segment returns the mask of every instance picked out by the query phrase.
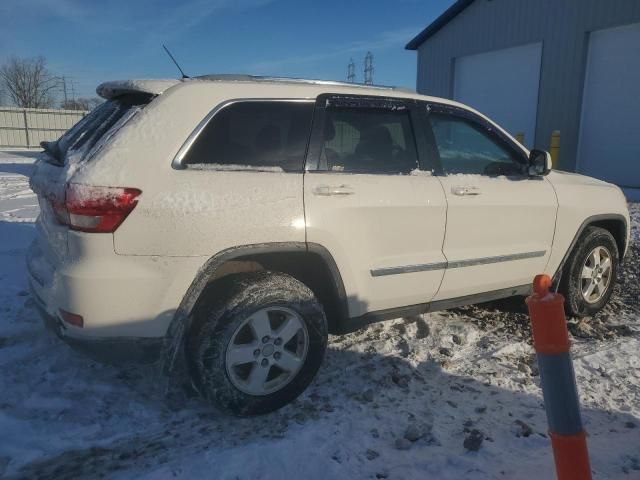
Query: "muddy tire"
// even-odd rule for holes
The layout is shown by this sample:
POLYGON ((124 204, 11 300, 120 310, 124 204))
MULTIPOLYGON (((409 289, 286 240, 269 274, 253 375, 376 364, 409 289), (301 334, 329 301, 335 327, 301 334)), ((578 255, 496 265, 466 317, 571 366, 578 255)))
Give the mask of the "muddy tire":
POLYGON ((228 276, 205 292, 204 300, 196 309, 194 321, 187 340, 187 355, 194 383, 202 395, 224 410, 239 416, 250 416, 268 413, 283 407, 302 393, 313 379, 322 363, 327 344, 327 323, 323 309, 309 288, 289 275, 269 271, 228 276))
POLYGON ((588 227, 584 231, 568 259, 563 271, 559 287, 559 291, 565 296, 565 308, 568 315, 577 317, 592 316, 601 310, 608 302, 612 294, 618 271, 619 263, 619 254, 617 244, 611 233, 604 229, 596 227, 588 227))

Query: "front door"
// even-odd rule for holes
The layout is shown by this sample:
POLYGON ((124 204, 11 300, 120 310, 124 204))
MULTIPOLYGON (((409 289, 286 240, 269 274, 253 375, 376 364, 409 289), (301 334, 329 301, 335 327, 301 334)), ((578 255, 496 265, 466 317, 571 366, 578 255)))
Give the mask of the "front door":
POLYGON ((434 104, 427 106, 427 134, 436 147, 435 153, 439 158, 442 173, 438 177, 444 189, 448 204, 446 234, 443 249, 448 265, 441 287, 435 299, 443 300, 531 284, 535 275, 544 272, 551 250, 555 226, 557 200, 552 185, 543 177, 528 176, 528 161, 526 151, 517 145, 489 121, 465 109, 434 104))
POLYGON ((350 317, 357 317, 367 313, 430 302, 438 289, 444 273, 445 261, 442 251, 446 218, 446 202, 441 183, 429 171, 419 170, 415 130, 415 102, 406 103, 402 100, 348 96, 323 96, 318 99, 304 182, 305 218, 308 242, 322 245, 331 253, 340 270, 348 299, 350 317))

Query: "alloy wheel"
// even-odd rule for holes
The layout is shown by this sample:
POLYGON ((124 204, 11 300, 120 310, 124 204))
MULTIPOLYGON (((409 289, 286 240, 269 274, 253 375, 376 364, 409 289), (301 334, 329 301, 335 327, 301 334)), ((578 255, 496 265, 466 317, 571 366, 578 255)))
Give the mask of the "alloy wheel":
POLYGON ((610 286, 613 271, 612 268, 612 257, 610 251, 601 245, 592 250, 586 259, 582 269, 580 278, 582 295, 585 301, 591 304, 598 302, 603 298, 610 286))
POLYGON ((257 310, 245 319, 235 331, 227 348, 225 365, 228 377, 235 387, 247 394, 258 396, 268 395, 281 389, 289 383, 304 365, 309 345, 309 336, 306 325, 298 313, 286 307, 280 306, 271 306, 257 310))

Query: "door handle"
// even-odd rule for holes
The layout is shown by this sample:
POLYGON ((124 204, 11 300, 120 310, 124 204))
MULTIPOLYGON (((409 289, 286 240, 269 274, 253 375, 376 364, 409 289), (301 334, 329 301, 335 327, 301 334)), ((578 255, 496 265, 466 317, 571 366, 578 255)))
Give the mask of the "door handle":
POLYGON ((476 196, 482 194, 479 188, 475 186, 453 186, 451 189, 452 194, 459 196, 476 196))
POLYGON ((342 196, 351 195, 355 193, 353 189, 347 185, 330 186, 328 185, 319 185, 312 190, 313 194, 320 196, 342 196))

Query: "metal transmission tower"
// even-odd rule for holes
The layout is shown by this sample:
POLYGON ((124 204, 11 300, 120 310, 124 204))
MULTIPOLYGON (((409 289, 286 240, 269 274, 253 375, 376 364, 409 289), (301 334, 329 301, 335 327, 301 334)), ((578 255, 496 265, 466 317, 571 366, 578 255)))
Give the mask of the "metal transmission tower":
POLYGON ((353 60, 354 59, 350 59, 348 66, 347 81, 350 83, 355 83, 355 64, 353 60))
POLYGON ((373 85, 373 75, 374 71, 373 62, 373 56, 371 52, 367 52, 364 62, 364 84, 373 85))

